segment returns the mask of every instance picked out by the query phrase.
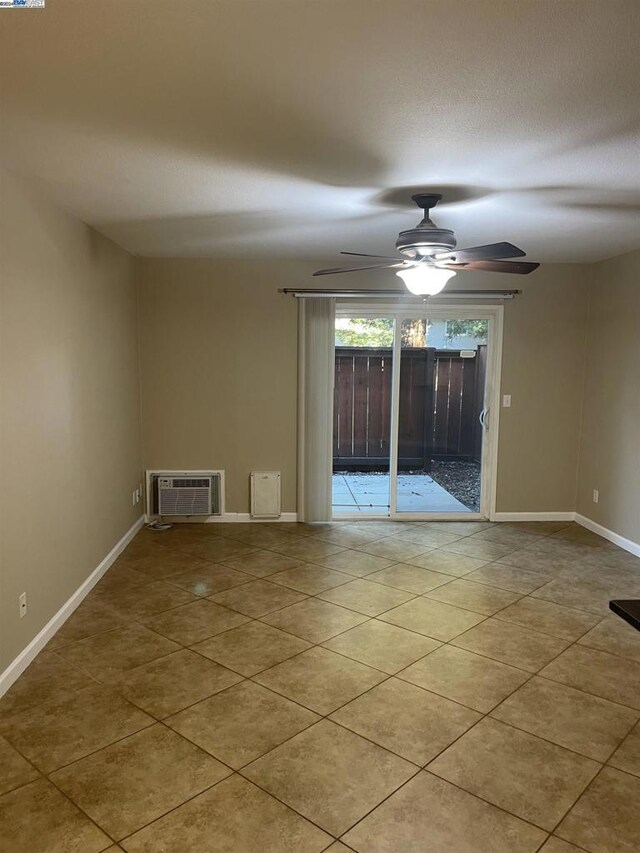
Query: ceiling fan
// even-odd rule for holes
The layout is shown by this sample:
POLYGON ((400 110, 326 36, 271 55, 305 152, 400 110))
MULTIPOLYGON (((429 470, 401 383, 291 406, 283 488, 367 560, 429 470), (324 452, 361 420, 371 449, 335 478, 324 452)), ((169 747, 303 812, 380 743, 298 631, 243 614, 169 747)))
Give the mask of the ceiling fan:
POLYGON ((314 276, 383 268, 398 269, 397 275, 403 279, 409 291, 417 295, 433 295, 441 291, 449 279, 459 271, 473 271, 478 270, 503 273, 527 274, 539 267, 538 263, 520 261, 512 262, 505 259, 525 256, 525 252, 509 242, 503 242, 456 250, 456 240, 453 230, 440 228, 431 221, 429 213, 443 197, 439 194, 416 194, 411 198, 424 213, 424 217, 414 228, 401 231, 396 242, 396 247, 403 257, 384 256, 349 252, 340 252, 345 255, 380 259, 386 262, 357 267, 322 269, 315 272, 314 276))

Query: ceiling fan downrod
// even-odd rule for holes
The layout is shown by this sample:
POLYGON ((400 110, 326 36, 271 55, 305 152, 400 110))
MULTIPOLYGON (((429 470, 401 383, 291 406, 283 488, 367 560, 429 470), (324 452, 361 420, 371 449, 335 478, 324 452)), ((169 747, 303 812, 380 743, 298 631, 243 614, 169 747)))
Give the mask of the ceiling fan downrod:
POLYGON ((453 230, 442 229, 435 225, 430 217, 430 210, 435 207, 442 197, 440 194, 416 194, 411 197, 415 204, 424 211, 424 216, 421 222, 414 228, 399 232, 395 248, 410 260, 418 260, 442 251, 449 251, 457 245, 453 230))

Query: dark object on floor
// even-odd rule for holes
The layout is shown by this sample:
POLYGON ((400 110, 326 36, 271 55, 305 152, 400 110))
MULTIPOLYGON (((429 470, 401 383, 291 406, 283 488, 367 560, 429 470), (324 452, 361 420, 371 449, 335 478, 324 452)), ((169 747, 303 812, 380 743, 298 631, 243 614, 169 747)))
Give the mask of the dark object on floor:
POLYGON ((159 520, 155 521, 146 525, 146 529, 153 531, 164 531, 169 529, 173 527, 173 524, 159 520))
POLYGON ((610 609, 626 621, 636 629, 640 631, 640 599, 634 600, 612 600, 609 605, 610 609))
POLYGON ((474 461, 453 460, 449 461, 433 459, 430 474, 435 481, 454 497, 472 511, 479 512, 480 504, 480 479, 481 469, 480 464, 474 461))

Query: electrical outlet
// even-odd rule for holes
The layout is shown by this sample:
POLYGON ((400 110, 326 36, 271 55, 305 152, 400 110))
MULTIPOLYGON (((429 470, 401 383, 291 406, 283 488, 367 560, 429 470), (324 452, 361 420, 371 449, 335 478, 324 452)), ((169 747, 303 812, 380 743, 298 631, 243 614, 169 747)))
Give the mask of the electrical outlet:
POLYGON ((502 404, 504 408, 511 407, 511 395, 509 395, 505 394, 504 396, 503 394, 503 400, 502 404))
POLYGON ((23 592, 19 597, 19 615, 22 619, 27 613, 27 599, 26 592, 23 592))
POLYGON ((137 502, 137 490, 134 490, 132 493, 132 505, 135 506, 137 502))
POLYGON ((135 493, 136 497, 136 503, 137 505, 140 501, 141 497, 141 490, 138 488, 135 493))
POLYGON ((597 504, 599 500, 599 491, 596 489, 594 489, 593 492, 593 502, 597 504))

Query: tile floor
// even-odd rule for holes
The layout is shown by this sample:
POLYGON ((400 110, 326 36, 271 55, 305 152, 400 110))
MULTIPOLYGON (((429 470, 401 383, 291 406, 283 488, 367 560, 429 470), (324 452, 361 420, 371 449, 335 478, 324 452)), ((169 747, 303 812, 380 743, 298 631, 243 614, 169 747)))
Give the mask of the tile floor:
POLYGON ((640 842, 640 634, 606 610, 609 597, 640 597, 640 561, 574 524, 405 523, 364 521, 350 524, 184 525, 163 533, 142 531, 0 703, 0 850, 15 853, 93 853, 123 850, 133 853, 313 853, 317 851, 376 853, 636 853, 640 842))

